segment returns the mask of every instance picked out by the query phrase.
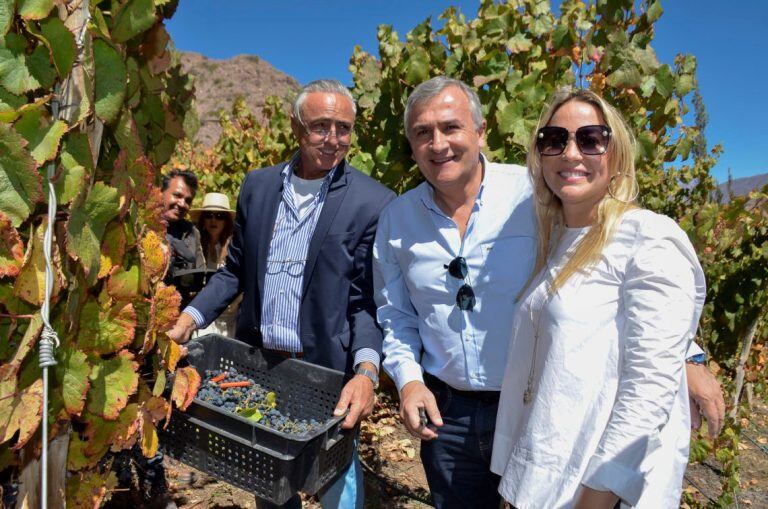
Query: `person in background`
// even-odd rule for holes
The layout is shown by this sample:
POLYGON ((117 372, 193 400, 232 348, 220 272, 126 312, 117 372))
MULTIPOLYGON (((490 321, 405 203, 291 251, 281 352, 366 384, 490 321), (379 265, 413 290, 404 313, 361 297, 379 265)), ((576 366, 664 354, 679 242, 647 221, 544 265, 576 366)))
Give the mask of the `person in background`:
POLYGON ((205 259, 203 253, 200 233, 193 223, 185 219, 197 191, 198 183, 196 175, 192 171, 174 169, 163 177, 161 188, 164 208, 161 217, 167 227, 166 238, 171 249, 171 260, 169 268, 164 280, 168 284, 174 284, 182 297, 182 306, 186 305, 191 299, 192 293, 198 289, 185 284, 195 278, 178 277, 180 272, 198 269, 205 269, 205 259))
POLYGON ((634 137, 618 111, 592 91, 567 87, 558 91, 543 112, 528 151, 528 166, 534 189, 534 199, 539 235, 535 269, 515 311, 499 405, 491 469, 502 477, 498 492, 514 507, 597 509, 612 509, 617 506, 653 509, 678 508, 690 442, 690 414, 684 357, 697 331, 705 296, 704 275, 689 239, 672 219, 638 207, 634 137))
MULTIPOLYGON (((224 193, 205 193, 201 207, 190 211, 190 217, 196 224, 201 236, 201 244, 206 263, 206 268, 211 271, 216 271, 224 265, 228 247, 233 234, 235 211, 230 208, 229 199, 224 193)), ((207 327, 196 332, 198 336, 214 333, 233 338, 235 334, 235 322, 241 296, 239 296, 207 327)))

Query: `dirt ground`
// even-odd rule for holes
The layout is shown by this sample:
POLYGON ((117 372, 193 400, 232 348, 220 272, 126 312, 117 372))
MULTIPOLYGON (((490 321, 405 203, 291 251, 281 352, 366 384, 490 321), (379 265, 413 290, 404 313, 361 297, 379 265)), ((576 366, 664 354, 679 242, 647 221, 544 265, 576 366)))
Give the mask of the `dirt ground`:
MULTIPOLYGON (((411 437, 400 423, 396 413, 396 405, 388 395, 380 395, 372 418, 361 430, 360 452, 365 474, 366 508, 399 509, 419 509, 430 507, 427 485, 418 451, 419 443, 411 437)), ((180 509, 218 509, 255 508, 256 504, 252 495, 175 461, 167 457, 166 466, 171 495, 180 509)), ((756 401, 750 421, 743 429, 740 451, 741 471, 741 492, 738 498, 738 507, 761 508, 768 509, 768 405, 756 401)), ((701 463, 690 465, 685 477, 685 488, 703 502, 716 499, 721 488, 720 464, 711 456, 701 463)), ((136 497, 125 493, 116 493, 106 507, 114 509, 140 506, 136 497)), ((304 508, 320 509, 316 499, 311 497, 304 500, 304 508)))

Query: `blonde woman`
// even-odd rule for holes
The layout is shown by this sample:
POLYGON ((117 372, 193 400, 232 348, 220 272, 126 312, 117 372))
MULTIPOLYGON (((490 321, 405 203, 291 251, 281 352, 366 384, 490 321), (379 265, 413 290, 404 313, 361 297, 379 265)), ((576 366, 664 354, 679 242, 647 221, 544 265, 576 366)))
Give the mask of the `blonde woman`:
POLYGON ((669 218, 638 207, 634 162, 634 141, 619 112, 591 91, 564 89, 558 92, 542 115, 529 147, 528 165, 534 187, 539 236, 536 269, 518 303, 500 400, 491 469, 502 476, 499 491, 507 502, 518 509, 643 507, 656 509, 678 507, 688 452, 690 417, 684 364, 685 354, 697 328, 705 293, 704 277, 692 247, 684 232, 669 218))

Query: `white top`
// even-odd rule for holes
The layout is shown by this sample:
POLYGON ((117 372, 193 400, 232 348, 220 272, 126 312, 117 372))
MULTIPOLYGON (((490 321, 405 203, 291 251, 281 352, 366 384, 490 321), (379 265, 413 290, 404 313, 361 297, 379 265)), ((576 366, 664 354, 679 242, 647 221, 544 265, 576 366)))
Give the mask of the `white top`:
POLYGON ((323 178, 309 180, 301 178, 294 174, 291 179, 294 195, 294 203, 298 213, 299 218, 303 217, 307 209, 309 209, 319 193, 324 181, 323 178))
MULTIPOLYGON (((494 439, 492 470, 503 477, 498 491, 517 509, 572 508, 575 497, 582 484, 598 490, 615 492, 622 500, 622 508, 678 508, 688 453, 690 419, 684 365, 685 353, 697 329, 705 295, 704 275, 688 238, 672 219, 645 210, 627 212, 599 262, 588 274, 573 276, 554 297, 548 298, 546 277, 539 275, 519 305, 514 320, 494 439), (525 406, 522 399, 531 363, 536 328, 539 339, 536 356, 533 400, 525 406)), ((567 229, 550 263, 550 275, 563 265, 564 255, 588 229, 567 229)))

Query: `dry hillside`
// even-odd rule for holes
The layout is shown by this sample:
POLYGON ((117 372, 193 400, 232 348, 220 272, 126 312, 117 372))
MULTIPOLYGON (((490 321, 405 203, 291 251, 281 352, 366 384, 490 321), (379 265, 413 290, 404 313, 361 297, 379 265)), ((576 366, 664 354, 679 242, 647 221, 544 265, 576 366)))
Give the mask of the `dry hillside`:
POLYGON ((276 69, 267 62, 254 55, 241 55, 225 60, 210 59, 198 53, 190 52, 181 52, 181 63, 183 70, 194 76, 197 113, 201 123, 201 127, 195 140, 207 146, 213 145, 219 137, 218 112, 222 109, 229 111, 236 96, 241 95, 245 97, 248 104, 256 115, 260 117, 265 98, 269 95, 287 96, 299 89, 299 84, 294 78, 276 69))

